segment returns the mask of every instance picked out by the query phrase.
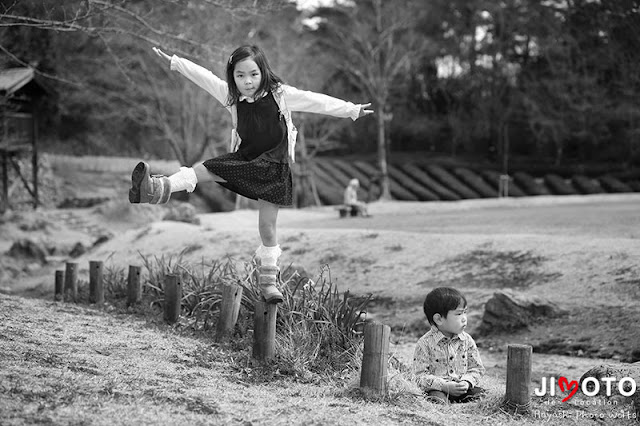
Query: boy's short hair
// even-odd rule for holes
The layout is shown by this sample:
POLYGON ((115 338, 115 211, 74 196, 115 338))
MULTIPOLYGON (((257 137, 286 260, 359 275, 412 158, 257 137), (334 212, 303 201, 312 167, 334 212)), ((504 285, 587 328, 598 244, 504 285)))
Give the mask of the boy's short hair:
POLYGON ((434 325, 433 316, 437 313, 446 318, 449 311, 457 309, 462 301, 465 307, 467 306, 467 301, 463 294, 455 288, 447 287, 438 287, 429 292, 426 297, 423 306, 424 312, 430 324, 434 325))

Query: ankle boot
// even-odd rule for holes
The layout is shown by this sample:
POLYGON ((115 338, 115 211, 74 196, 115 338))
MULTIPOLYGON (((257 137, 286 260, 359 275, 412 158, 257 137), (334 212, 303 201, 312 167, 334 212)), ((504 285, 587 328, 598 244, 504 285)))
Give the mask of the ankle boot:
POLYGON ((267 303, 273 303, 275 304, 283 302, 283 296, 276 286, 279 269, 277 266, 267 265, 258 267, 259 277, 258 282, 263 296, 267 303))
POLYGON ((141 162, 137 164, 132 173, 132 185, 129 192, 129 199, 130 203, 140 203, 161 204, 169 201, 171 193, 171 185, 169 179, 165 176, 151 176, 149 172, 149 165, 145 162, 141 162))

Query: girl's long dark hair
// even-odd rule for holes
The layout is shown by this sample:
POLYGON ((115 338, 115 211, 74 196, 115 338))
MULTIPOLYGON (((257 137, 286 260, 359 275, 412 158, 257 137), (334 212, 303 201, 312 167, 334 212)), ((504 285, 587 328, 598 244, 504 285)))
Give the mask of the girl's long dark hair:
POLYGON ((237 87, 233 76, 235 65, 240 62, 248 58, 252 59, 258 66, 262 75, 262 79, 260 85, 257 90, 255 97, 258 98, 268 92, 276 89, 278 85, 282 84, 283 80, 274 73, 270 67, 264 52, 258 46, 252 45, 245 45, 238 48, 231 54, 226 66, 226 75, 229 91, 227 103, 229 107, 237 103, 241 94, 237 87))

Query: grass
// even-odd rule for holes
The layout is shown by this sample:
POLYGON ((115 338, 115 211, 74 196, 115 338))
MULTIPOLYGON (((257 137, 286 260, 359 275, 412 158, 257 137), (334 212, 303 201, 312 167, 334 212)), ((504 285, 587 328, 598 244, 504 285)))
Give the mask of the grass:
MULTIPOLYGON (((321 372, 330 376, 357 368, 362 326, 370 297, 352 297, 348 291, 342 294, 331 280, 330 271, 327 264, 321 271, 316 281, 290 268, 285 269, 281 274, 284 302, 279 305, 276 346, 278 358, 263 370, 277 370, 298 377, 308 377, 312 374, 321 372)), ((127 290, 127 276, 123 268, 107 267, 104 280, 108 295, 120 312, 132 312, 158 320, 164 301, 164 277, 168 274, 180 275, 183 290, 181 325, 192 334, 209 335, 214 332, 220 312, 223 286, 238 285, 243 289, 241 308, 234 335, 240 346, 250 346, 248 330, 252 328, 255 304, 261 297, 255 274, 256 263, 244 263, 244 270, 238 270, 238 263, 231 258, 215 260, 210 263, 203 261, 198 265, 188 264, 184 261, 184 252, 170 256, 142 256, 146 279, 141 303, 133 309, 125 305, 127 290)))
POLYGON ((481 249, 473 249, 439 264, 430 267, 430 274, 434 276, 446 277, 428 281, 435 286, 455 285, 462 282, 469 286, 488 288, 526 288, 536 284, 550 282, 562 274, 558 273, 542 272, 541 266, 546 259, 529 251, 501 251, 481 249))
MULTIPOLYGON (((314 280, 289 268, 282 271, 284 301, 279 307, 275 359, 265 363, 254 360, 251 353, 251 326, 253 306, 259 295, 252 263, 240 266, 230 258, 190 265, 179 256, 143 257, 145 290, 138 306, 126 307, 126 269, 111 265, 105 267, 106 309, 82 304, 58 303, 0 295, 0 361, 0 417, 3 425, 42 424, 348 424, 414 424, 437 425, 462 424, 540 424, 540 415, 520 415, 507 411, 502 403, 504 384, 496 377, 486 377, 482 385, 489 395, 478 403, 444 406, 426 401, 412 379, 407 361, 392 353, 388 365, 388 391, 381 395, 359 388, 359 368, 362 357, 362 321, 371 297, 339 293, 327 265, 314 280), (215 344, 214 337, 222 286, 233 284, 243 286, 242 306, 234 336, 230 341, 215 344), (173 325, 162 321, 163 278, 166 273, 181 274, 183 285, 183 309, 181 318, 173 325)), ((551 414, 559 413, 560 407, 546 407, 543 401, 534 400, 532 408, 551 414)), ((608 424, 587 419, 569 424, 608 424)), ((553 417, 547 424, 568 424, 553 417)), ((615 425, 628 423, 616 419, 615 425)), ((592 414, 598 408, 587 408, 592 414)))

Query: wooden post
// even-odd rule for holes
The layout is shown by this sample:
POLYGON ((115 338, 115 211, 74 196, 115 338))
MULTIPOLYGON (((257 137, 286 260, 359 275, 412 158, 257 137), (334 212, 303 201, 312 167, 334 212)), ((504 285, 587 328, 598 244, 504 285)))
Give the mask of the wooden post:
POLYGON ((387 370, 389 349, 390 331, 390 327, 380 323, 372 322, 365 324, 364 331, 364 349, 361 373, 360 384, 360 388, 368 388, 379 394, 386 394, 387 390, 387 370))
POLYGON ((505 197, 509 197, 509 186, 510 176, 507 174, 503 174, 499 176, 499 186, 498 190, 499 196, 500 198, 505 197))
POLYGON ((100 304, 104 303, 103 274, 103 261, 90 261, 89 264, 90 273, 89 288, 89 302, 91 303, 100 304))
POLYGON ((64 282, 65 278, 63 270, 59 270, 55 271, 55 289, 54 300, 57 301, 63 301, 64 299, 64 282))
POLYGON ((127 299, 127 306, 133 306, 141 301, 141 280, 140 282, 141 266, 136 266, 130 265, 129 268, 128 280, 127 299))
POLYGON ((165 298, 164 303, 164 320, 171 324, 176 322, 180 316, 181 308, 182 291, 180 277, 174 274, 166 274, 164 282, 164 294, 165 298))
POLYGON ((36 209, 39 204, 38 167, 39 169, 38 160, 38 149, 37 145, 38 133, 38 128, 37 124, 38 116, 37 100, 33 100, 31 107, 31 133, 32 155, 32 168, 33 190, 33 208, 36 209))
POLYGON ((69 301, 77 302, 78 289, 77 285, 77 281, 78 263, 67 262, 66 265, 65 277, 65 281, 64 292, 65 290, 64 300, 68 302, 69 301))
POLYGON ((243 291, 241 286, 235 284, 223 286, 222 299, 220 313, 217 325, 215 341, 220 342, 226 339, 232 333, 238 317, 243 291))
POLYGON ((510 409, 514 409, 516 413, 522 414, 530 412, 530 392, 531 372, 532 364, 531 360, 532 352, 532 346, 528 345, 513 344, 508 346, 506 388, 505 405, 510 409))
POLYGON ((254 330, 253 343, 253 350, 252 354, 253 358, 262 361, 267 361, 271 359, 275 356, 275 338, 276 330, 277 304, 270 304, 263 301, 255 302, 254 330))

